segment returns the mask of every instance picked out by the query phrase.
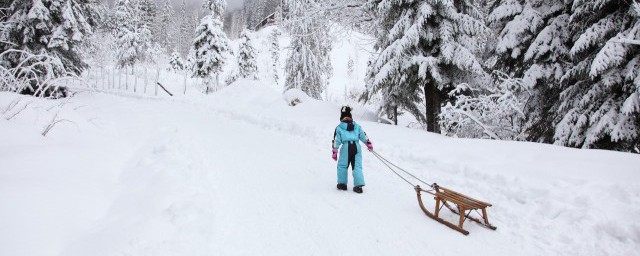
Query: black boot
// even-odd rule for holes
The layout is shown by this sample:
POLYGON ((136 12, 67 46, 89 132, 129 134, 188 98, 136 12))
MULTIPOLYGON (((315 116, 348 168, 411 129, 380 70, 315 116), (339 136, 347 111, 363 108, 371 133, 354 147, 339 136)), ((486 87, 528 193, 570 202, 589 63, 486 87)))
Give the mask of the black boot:
POLYGON ((346 192, 347 188, 347 185, 345 184, 340 183, 338 184, 337 185, 337 189, 341 190, 345 190, 346 192))
POLYGON ((354 192, 359 193, 363 193, 363 191, 362 186, 355 186, 353 189, 354 192))

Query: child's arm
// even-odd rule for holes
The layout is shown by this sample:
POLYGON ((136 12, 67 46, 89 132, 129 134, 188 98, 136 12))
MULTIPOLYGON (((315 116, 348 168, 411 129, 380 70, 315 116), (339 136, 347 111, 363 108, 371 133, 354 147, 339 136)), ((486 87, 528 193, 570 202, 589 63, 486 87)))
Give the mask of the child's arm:
POLYGON ((342 142, 340 136, 340 135, 337 131, 337 126, 335 131, 334 129, 334 135, 332 143, 332 147, 333 149, 337 149, 341 146, 342 142))
POLYGON ((359 127, 359 139, 362 143, 367 144, 369 141, 369 139, 365 132, 363 131, 362 127, 359 127))
POLYGON ((373 147, 371 142, 366 134, 360 126, 359 129, 359 137, 360 141, 364 143, 367 147, 369 151, 373 151, 373 147))

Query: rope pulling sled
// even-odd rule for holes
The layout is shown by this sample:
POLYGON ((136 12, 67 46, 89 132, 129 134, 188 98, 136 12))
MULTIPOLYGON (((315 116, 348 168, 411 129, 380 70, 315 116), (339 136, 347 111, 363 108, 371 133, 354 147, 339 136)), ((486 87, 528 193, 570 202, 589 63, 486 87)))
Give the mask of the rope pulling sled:
POLYGON ((470 197, 446 188, 442 187, 435 183, 428 183, 422 180, 411 173, 399 167, 380 155, 376 151, 372 151, 375 157, 379 159, 383 164, 399 177, 412 186, 417 194, 417 199, 420 207, 427 216, 465 235, 469 234, 468 230, 463 229, 463 224, 467 219, 477 223, 484 227, 494 230, 498 228, 489 223, 486 208, 493 205, 470 197), (445 207, 455 214, 459 216, 458 226, 440 217, 440 210, 445 207), (434 200, 436 201, 434 213, 430 212, 424 205, 422 198, 423 192, 434 196, 434 200), (392 166, 422 183, 432 189, 427 190, 423 189, 420 185, 416 185, 412 183, 406 178, 399 174, 392 166), (482 218, 481 220, 470 215, 474 212, 482 218), (477 211, 481 210, 482 214, 477 211))

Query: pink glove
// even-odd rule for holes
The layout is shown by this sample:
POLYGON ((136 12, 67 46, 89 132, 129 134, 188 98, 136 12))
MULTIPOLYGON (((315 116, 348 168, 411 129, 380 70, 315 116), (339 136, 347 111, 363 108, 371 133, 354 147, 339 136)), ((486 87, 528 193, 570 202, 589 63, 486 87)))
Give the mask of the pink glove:
POLYGON ((367 141, 366 144, 367 147, 370 152, 373 151, 373 146, 371 142, 369 141, 367 141))
POLYGON ((337 156, 338 150, 334 148, 333 150, 332 148, 332 154, 333 152, 332 156, 332 159, 335 161, 337 161, 337 156))

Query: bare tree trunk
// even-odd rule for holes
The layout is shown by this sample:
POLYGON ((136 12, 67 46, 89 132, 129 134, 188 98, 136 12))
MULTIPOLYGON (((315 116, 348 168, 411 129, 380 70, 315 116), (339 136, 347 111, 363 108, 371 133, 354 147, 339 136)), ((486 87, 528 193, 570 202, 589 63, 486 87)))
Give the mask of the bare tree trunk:
POLYGON ((432 132, 439 133, 440 131, 438 122, 437 117, 440 112, 440 98, 437 89, 433 83, 426 82, 424 87, 425 95, 425 104, 426 110, 425 114, 427 126, 427 131, 432 132))
POLYGON ((203 81, 205 85, 205 94, 209 94, 209 83, 211 79, 209 78, 203 78, 203 81))
POLYGON ((100 78, 101 76, 100 83, 103 90, 105 89, 105 82, 104 75, 104 71, 103 67, 100 67, 100 78))
POLYGON ((216 73, 216 86, 215 91, 218 91, 220 89, 219 80, 219 73, 216 73))
POLYGON ((128 70, 127 72, 126 67, 122 68, 124 69, 124 83, 125 91, 128 91, 128 70))
POLYGON ((134 81, 133 88, 133 92, 136 93, 137 91, 137 87, 138 81, 137 76, 135 70, 135 65, 136 64, 132 65, 132 74, 134 81))
POLYGON ((122 87, 122 83, 121 79, 122 71, 121 69, 118 69, 118 89, 120 90, 122 87))
POLYGON ((398 107, 396 104, 394 107, 394 123, 397 127, 398 123, 398 107))

